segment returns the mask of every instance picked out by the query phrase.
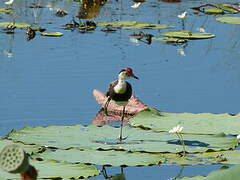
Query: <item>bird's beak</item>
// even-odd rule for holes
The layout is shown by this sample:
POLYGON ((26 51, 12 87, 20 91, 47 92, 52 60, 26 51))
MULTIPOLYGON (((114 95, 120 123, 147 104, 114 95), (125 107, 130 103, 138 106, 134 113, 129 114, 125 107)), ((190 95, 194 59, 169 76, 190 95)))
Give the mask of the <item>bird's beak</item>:
POLYGON ((139 80, 139 78, 133 74, 133 76, 132 77, 139 80))

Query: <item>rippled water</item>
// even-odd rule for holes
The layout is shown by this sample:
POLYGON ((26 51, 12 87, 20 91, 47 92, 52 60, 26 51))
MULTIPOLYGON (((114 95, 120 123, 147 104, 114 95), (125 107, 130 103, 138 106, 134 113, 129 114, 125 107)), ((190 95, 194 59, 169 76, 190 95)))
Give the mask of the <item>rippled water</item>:
MULTIPOLYGON (((240 57, 239 26, 220 23, 215 20, 216 16, 196 14, 189 8, 205 3, 233 3, 238 1, 216 1, 184 0, 180 3, 170 3, 150 0, 144 3, 137 9, 131 9, 132 1, 109 1, 102 7, 98 16, 92 20, 98 21, 123 20, 131 20, 172 25, 176 26, 175 30, 183 29, 177 15, 187 10, 188 14, 185 24, 185 28, 194 32, 200 27, 204 27, 207 31, 216 35, 214 39, 191 41, 183 45, 172 45, 155 41, 150 45, 142 43, 132 43, 129 34, 140 31, 120 30, 114 33, 105 33, 101 31, 101 27, 90 33, 82 33, 75 31, 64 30, 61 26, 67 23, 79 12, 80 3, 68 0, 35 0, 29 1, 23 0, 15 1, 14 5, 17 11, 14 15, 0 15, 0 22, 16 19, 16 21, 39 25, 50 31, 57 31, 65 33, 62 37, 54 38, 44 37, 37 34, 35 39, 27 42, 24 30, 16 30, 15 34, 0 33, 0 135, 4 135, 13 128, 22 128, 23 126, 48 125, 90 124, 93 117, 99 108, 92 95, 93 88, 105 91, 111 81, 115 79, 120 69, 129 66, 133 68, 136 75, 140 77, 140 81, 130 80, 134 88, 134 93, 147 105, 156 107, 161 110, 172 112, 204 112, 221 113, 225 112, 234 113, 239 112, 240 103, 239 99, 240 81, 240 57), (69 15, 61 18, 54 15, 58 8, 68 11, 69 15), (26 8, 34 2, 46 7, 38 9, 26 8)), ((164 167, 136 168, 126 168, 127 179, 134 179, 135 173, 145 173, 140 179, 166 179, 175 176, 181 166, 164 167)), ((216 167, 193 166, 185 168, 185 175, 207 174, 211 169, 216 167), (192 174, 194 168, 197 174, 192 174)), ((158 37, 160 33, 168 30, 143 30, 158 37)), ((0 7, 5 7, 4 2, 0 1, 0 7)))

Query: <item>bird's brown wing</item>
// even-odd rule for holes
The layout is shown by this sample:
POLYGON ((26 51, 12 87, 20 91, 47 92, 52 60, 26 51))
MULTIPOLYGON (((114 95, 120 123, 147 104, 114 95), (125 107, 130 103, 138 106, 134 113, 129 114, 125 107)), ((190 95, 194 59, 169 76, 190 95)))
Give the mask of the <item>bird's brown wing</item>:
POLYGON ((111 82, 107 91, 106 95, 107 97, 110 96, 111 91, 113 90, 114 86, 116 86, 118 82, 118 80, 114 80, 116 81, 111 82))

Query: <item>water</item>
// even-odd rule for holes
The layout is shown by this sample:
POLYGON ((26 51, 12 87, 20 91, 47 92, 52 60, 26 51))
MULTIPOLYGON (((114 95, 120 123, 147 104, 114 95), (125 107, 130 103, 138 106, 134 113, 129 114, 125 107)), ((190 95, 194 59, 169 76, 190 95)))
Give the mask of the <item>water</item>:
MULTIPOLYGON (((188 14, 185 24, 186 29, 196 32, 198 27, 204 27, 206 31, 216 35, 214 39, 191 41, 183 45, 171 45, 160 42, 154 42, 150 45, 131 42, 129 35, 139 30, 119 30, 114 33, 104 33, 99 26, 94 32, 82 34, 77 31, 66 31, 61 26, 70 22, 73 16, 77 14, 80 6, 78 2, 58 0, 41 0, 30 1, 22 0, 15 2, 14 6, 19 10, 13 15, 0 15, 0 22, 9 21, 15 18, 17 22, 25 22, 47 28, 48 32, 55 31, 63 32, 64 36, 57 38, 42 37, 38 32, 35 39, 27 42, 24 30, 16 30, 15 34, 0 33, 0 115, 0 135, 5 135, 13 128, 18 129, 24 126, 32 126, 89 124, 99 108, 92 95, 92 90, 96 88, 105 92, 109 83, 115 79, 119 70, 127 66, 132 67, 140 80, 129 80, 134 88, 134 93, 147 105, 156 107, 161 110, 172 112, 187 112, 238 113, 240 104, 239 98, 240 81, 239 40, 238 36, 240 32, 239 26, 220 23, 215 20, 216 16, 210 16, 201 14, 196 14, 189 8, 204 3, 233 3, 238 1, 215 1, 185 0, 180 3, 169 3, 151 0, 144 3, 137 9, 131 9, 132 1, 109 1, 101 8, 100 13, 94 20, 99 21, 122 20, 131 20, 172 25, 176 26, 175 30, 183 29, 177 15, 187 10, 188 14), (65 9, 70 14, 62 18, 54 16, 55 10, 51 11, 50 4, 55 7, 65 9), (34 2, 49 8, 34 9, 26 8, 34 2), (185 51, 185 56, 180 54, 181 49, 185 51)), ((138 168, 126 168, 127 179, 134 179, 135 174, 147 172, 140 179, 168 179, 175 176, 171 173, 182 167, 176 166, 159 166, 161 167, 138 168)), ((184 168, 185 175, 195 175, 200 174, 205 175, 210 171, 220 166, 191 166, 184 168), (192 174, 192 167, 196 173, 192 174)), ((157 37, 159 33, 169 30, 144 30, 145 33, 150 33, 157 37)), ((0 1, 0 7, 5 7, 4 2, 0 1)))

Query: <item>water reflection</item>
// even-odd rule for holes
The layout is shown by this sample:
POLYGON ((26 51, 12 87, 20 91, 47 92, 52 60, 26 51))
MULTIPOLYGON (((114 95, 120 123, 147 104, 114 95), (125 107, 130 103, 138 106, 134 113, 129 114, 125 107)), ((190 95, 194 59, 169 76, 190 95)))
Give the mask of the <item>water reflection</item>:
POLYGON ((80 19, 90 19, 95 18, 100 14, 100 10, 103 5, 108 1, 106 0, 83 0, 80 7, 78 14, 75 16, 78 17, 80 19))
POLYGON ((8 58, 12 58, 13 56, 13 45, 14 37, 14 33, 12 33, 8 35, 8 40, 6 44, 7 44, 7 45, 6 49, 3 50, 3 54, 8 58))
POLYGON ((107 166, 102 166, 101 174, 102 174, 105 179, 116 180, 126 180, 126 179, 124 172, 123 168, 124 169, 123 167, 120 167, 120 173, 114 174, 116 175, 110 175, 110 177, 107 173, 107 166))

